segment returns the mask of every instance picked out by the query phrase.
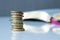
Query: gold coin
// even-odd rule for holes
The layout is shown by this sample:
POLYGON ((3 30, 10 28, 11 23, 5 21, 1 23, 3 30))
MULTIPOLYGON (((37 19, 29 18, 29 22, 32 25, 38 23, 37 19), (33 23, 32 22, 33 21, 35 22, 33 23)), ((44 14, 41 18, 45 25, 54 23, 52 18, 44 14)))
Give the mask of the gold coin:
POLYGON ((12 31, 16 32, 23 31, 25 30, 23 29, 12 29, 12 31))

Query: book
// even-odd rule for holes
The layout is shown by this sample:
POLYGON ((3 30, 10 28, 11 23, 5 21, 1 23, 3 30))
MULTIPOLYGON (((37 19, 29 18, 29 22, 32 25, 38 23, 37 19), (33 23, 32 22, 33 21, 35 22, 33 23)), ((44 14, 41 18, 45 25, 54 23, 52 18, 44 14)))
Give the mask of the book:
POLYGON ((28 30, 28 31, 33 31, 33 32, 36 31, 39 32, 40 31, 45 33, 45 32, 48 32, 51 29, 54 33, 60 34, 60 27, 59 26, 60 26, 60 13, 56 13, 52 17, 46 12, 45 11, 32 11, 32 12, 25 12, 24 15, 23 15, 24 17, 23 17, 23 20, 28 20, 29 19, 29 20, 41 20, 46 22, 51 22, 51 20, 50 19, 53 17, 54 20, 53 20, 52 23, 51 23, 52 25, 47 25, 46 26, 45 25, 41 27, 33 27, 29 25, 24 24, 24 27, 26 30, 28 30), (41 30, 44 30, 44 31, 41 31, 41 30), (53 21, 55 21, 54 23, 53 21), (58 24, 56 22, 58 22, 58 24), (52 26, 51 28, 50 26, 52 26), (34 28, 34 31, 33 31, 34 28), (59 24, 59 25, 58 24, 59 24), (39 30, 38 30, 39 29, 39 30))
POLYGON ((47 22, 50 22, 50 18, 51 18, 49 14, 47 12, 43 11, 33 11, 29 12, 25 12, 23 16, 24 16, 23 19, 24 20, 39 20, 47 22))

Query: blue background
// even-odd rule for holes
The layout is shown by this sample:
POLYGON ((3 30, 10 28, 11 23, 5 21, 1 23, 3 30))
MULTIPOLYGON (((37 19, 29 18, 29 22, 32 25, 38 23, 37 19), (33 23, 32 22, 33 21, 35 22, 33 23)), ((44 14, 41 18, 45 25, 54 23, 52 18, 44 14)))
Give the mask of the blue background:
MULTIPOLYGON (((12 37, 12 33, 11 33, 11 25, 9 20, 10 20, 10 17, 7 17, 7 16, 10 16, 10 12, 11 10, 22 10, 22 11, 31 11, 32 10, 52 9, 52 10, 50 10, 50 11, 46 10, 52 16, 52 14, 56 13, 56 12, 60 12, 60 9, 59 8, 60 8, 60 0, 0 0, 0 40, 11 40, 11 37, 12 37), (53 11, 53 8, 55 11, 53 11), (57 8, 58 10, 55 9, 57 8), (2 16, 2 17, 1 17, 2 16), (4 17, 3 17, 4 16, 4 17), (5 17, 6 16, 6 17, 5 17)), ((17 38, 20 38, 21 40, 60 40, 60 35, 56 34, 51 31, 48 32, 47 34, 36 34, 36 33, 27 32, 26 30, 25 32, 21 32, 17 35, 17 38)), ((35 22, 33 23, 34 26, 40 25, 39 26, 41 26, 39 22, 35 22), (34 23, 36 23, 34 24, 34 23), (36 25, 35 24, 36 24, 36 25)), ((28 21, 27 24, 28 24, 28 21)), ((45 11, 45 10, 44 10, 45 11)), ((31 23, 31 22, 30 23, 31 23)), ((45 24, 46 24, 46 23, 45 24)))
POLYGON ((9 16, 10 15, 10 11, 13 10, 20 10, 25 11, 36 10, 40 9, 38 10, 45 9, 54 9, 52 8, 56 9, 54 8, 60 8, 60 0, 0 0, 0 16, 9 16))

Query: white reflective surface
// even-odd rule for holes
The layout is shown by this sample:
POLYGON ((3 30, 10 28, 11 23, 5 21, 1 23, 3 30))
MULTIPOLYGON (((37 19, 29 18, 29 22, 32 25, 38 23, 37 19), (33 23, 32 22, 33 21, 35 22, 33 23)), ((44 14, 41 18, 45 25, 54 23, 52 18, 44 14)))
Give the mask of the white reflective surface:
MULTIPOLYGON (((19 40, 60 40, 60 35, 59 34, 57 34, 50 30, 48 32, 45 32, 45 33, 36 33, 36 32, 34 33, 34 32, 27 31, 27 30, 22 32, 18 32, 18 33, 14 34, 11 32, 11 26, 10 26, 11 25, 9 20, 10 18, 9 17, 0 17, 1 20, 0 20, 0 40, 12 40, 12 37, 15 37, 13 36, 14 35, 16 36, 16 39, 19 39, 19 40)), ((38 27, 41 27, 47 23, 40 23, 40 22, 24 22, 26 25, 30 25, 38 28, 38 27)), ((40 29, 39 30, 40 30, 40 29)), ((40 31, 39 32, 40 32, 40 31)))
MULTIPOLYGON (((24 24, 26 25, 30 25, 31 28, 32 26, 33 30, 33 31, 29 29, 26 29, 26 31, 14 33, 11 32, 11 26, 10 17, 0 17, 0 40, 56 40, 60 40, 60 34, 58 34, 52 30, 57 30, 55 29, 50 29, 51 27, 50 28, 51 25, 47 23, 39 22, 29 22, 25 21, 24 24), (41 31, 41 27, 43 30, 43 34, 41 31), (44 27, 44 25, 45 25, 45 26, 44 27), (36 30, 36 28, 37 28, 37 29, 36 30), (34 33, 34 31, 35 31, 35 32, 34 33), (37 33, 38 32, 40 33, 37 33), (15 38, 16 39, 14 39, 14 38, 15 38)), ((57 12, 60 12, 59 8, 58 10, 54 9, 55 10, 49 10, 51 11, 46 10, 49 14, 50 12, 51 17, 52 15, 53 14, 57 12)), ((27 26, 25 27, 29 28, 29 26, 27 26)), ((52 26, 54 26, 53 24, 52 26)))

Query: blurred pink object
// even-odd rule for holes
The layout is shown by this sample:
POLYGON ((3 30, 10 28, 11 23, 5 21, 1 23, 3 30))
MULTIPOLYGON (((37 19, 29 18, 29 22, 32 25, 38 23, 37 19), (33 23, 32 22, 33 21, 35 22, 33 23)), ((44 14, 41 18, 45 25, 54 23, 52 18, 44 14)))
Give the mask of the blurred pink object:
POLYGON ((59 22, 55 20, 53 19, 55 18, 50 18, 50 22, 53 24, 58 25, 60 25, 60 22, 59 22))

